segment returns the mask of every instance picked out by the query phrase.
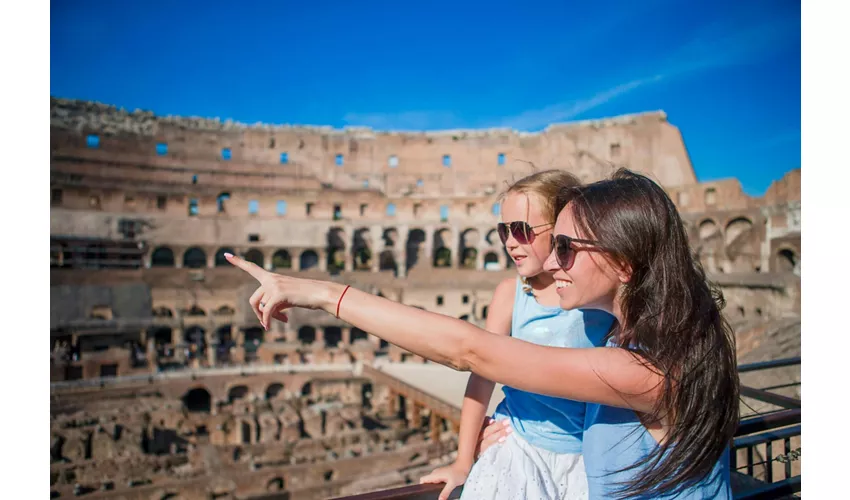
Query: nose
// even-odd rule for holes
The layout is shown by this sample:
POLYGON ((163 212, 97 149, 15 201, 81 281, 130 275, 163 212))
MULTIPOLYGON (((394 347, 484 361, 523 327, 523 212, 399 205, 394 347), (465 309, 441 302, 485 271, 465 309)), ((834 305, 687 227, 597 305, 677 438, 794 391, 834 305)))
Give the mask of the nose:
POLYGON ((507 250, 510 251, 516 248, 520 245, 519 244, 513 236, 512 232, 508 230, 508 235, 506 240, 505 241, 504 245, 507 250))
POLYGON ((552 248, 549 253, 543 264, 543 269, 550 273, 554 273, 561 270, 560 264, 558 264, 554 248, 552 248))

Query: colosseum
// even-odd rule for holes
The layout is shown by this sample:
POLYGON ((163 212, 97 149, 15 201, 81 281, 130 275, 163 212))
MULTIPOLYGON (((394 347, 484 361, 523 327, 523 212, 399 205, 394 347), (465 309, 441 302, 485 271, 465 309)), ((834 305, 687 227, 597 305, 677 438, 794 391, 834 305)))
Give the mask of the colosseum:
POLYGON ((320 311, 298 311, 266 333, 247 304, 254 287, 250 278, 224 261, 228 251, 275 272, 334 280, 414 306, 483 325, 495 284, 515 273, 496 233, 499 194, 507 183, 540 168, 565 168, 586 181, 598 180, 620 165, 649 174, 669 192, 687 223, 693 250, 726 297, 726 314, 738 334, 740 360, 756 361, 799 354, 801 232, 800 221, 800 170, 789 171, 760 197, 747 196, 736 179, 698 182, 680 131, 660 111, 551 126, 536 134, 503 129, 430 132, 384 132, 367 129, 244 124, 207 118, 161 116, 97 103, 51 98, 51 496, 62 498, 325 498, 409 485, 454 454, 465 380, 320 311))

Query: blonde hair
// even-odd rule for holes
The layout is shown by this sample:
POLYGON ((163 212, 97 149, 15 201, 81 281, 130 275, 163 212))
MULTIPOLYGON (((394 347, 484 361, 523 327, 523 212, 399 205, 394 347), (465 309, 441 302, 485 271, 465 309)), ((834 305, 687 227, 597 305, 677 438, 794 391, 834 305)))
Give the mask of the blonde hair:
MULTIPOLYGON (((537 195, 543 204, 542 211, 547 222, 554 223, 557 218, 556 208, 556 202, 558 195, 563 189, 580 186, 581 182, 576 176, 564 170, 551 169, 533 173, 516 181, 505 189, 498 198, 500 205, 509 194, 518 193, 529 195, 537 195)), ((527 278, 521 277, 523 293, 532 294, 532 288, 527 278)))
POLYGON ((543 214, 549 222, 553 222, 557 219, 556 206, 556 199, 560 191, 565 188, 580 186, 581 182, 576 176, 564 170, 552 169, 533 173, 516 181, 505 189, 497 199, 501 204, 507 196, 513 193, 534 194, 538 196, 543 204, 543 214))

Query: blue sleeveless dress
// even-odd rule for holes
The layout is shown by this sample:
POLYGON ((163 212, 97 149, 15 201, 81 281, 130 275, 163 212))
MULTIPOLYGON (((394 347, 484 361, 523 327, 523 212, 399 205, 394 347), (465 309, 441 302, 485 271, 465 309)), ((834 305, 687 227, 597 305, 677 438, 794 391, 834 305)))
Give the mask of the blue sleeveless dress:
MULTIPOLYGON (((466 481, 461 500, 552 499, 588 500, 587 477, 581 453, 586 404, 574 401, 531 393, 506 386, 503 389, 505 397, 493 415, 497 420, 510 419, 514 431, 504 442, 488 448, 475 463, 466 481)), ((516 287, 511 336, 536 344, 557 347, 592 347, 601 344, 613 321, 612 316, 596 311, 566 311, 558 307, 542 307, 532 295, 523 292, 518 278, 516 287)))
MULTIPOLYGON (((504 398, 495 411, 494 418, 498 419, 509 418, 516 433, 532 445, 556 453, 582 453, 582 437, 585 419, 586 403, 523 391, 511 387, 503 386, 504 398)), ((604 339, 614 320, 613 316, 601 311, 564 310, 559 307, 541 306, 532 295, 522 291, 521 281, 517 279, 511 334, 515 338, 541 345, 558 347, 583 348, 597 347, 605 344, 604 339)))

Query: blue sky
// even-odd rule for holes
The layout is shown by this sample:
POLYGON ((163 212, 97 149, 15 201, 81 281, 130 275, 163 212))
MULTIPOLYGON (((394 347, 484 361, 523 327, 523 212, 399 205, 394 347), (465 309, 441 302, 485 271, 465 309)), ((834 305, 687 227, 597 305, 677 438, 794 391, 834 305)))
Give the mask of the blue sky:
POLYGON ((800 165, 800 2, 773 0, 691 2, 674 0, 550 2, 469 1, 465 2, 341 1, 287 2, 161 1, 51 1, 51 96, 93 100, 168 114, 231 118, 238 121, 342 126, 365 125, 380 129, 427 130, 453 128, 509 127, 535 132, 553 123, 661 109, 682 132, 699 181, 737 177, 748 194, 761 196, 772 181, 800 165))

